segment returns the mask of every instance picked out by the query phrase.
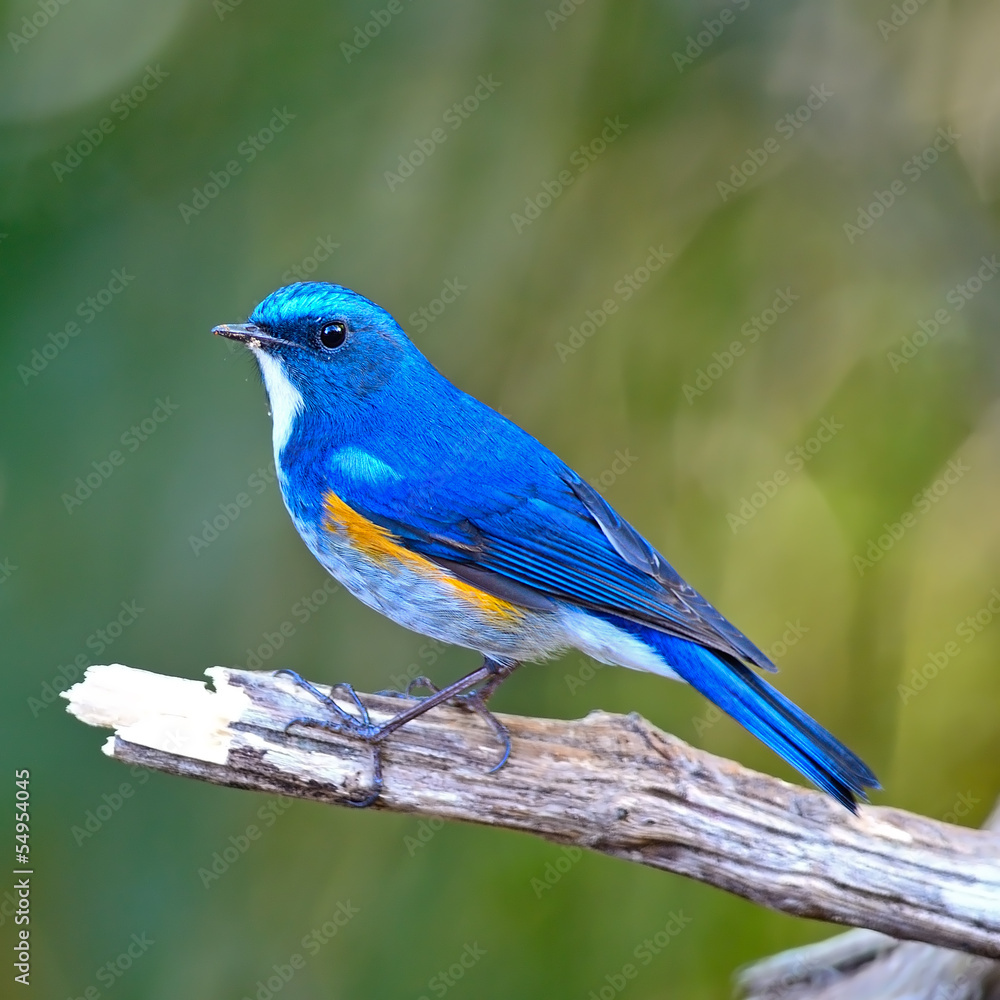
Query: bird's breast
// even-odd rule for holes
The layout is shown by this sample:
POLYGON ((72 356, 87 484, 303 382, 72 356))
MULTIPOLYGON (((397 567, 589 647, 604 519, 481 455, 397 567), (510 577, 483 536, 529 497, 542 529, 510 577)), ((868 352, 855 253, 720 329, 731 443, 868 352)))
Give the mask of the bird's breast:
POLYGON ((518 632, 524 624, 527 610, 479 589, 403 545, 394 533, 359 513, 332 490, 323 496, 324 520, 317 538, 320 559, 356 596, 400 623, 424 632, 429 624, 453 630, 518 632))
POLYGON ((405 627, 441 641, 475 649, 487 655, 519 661, 545 659, 573 645, 604 661, 634 666, 633 657, 618 655, 610 650, 608 636, 591 634, 601 624, 581 611, 560 605, 552 612, 522 607, 480 590, 403 545, 395 533, 364 516, 333 491, 323 493, 320 516, 309 516, 287 504, 299 533, 321 564, 359 600, 405 627))

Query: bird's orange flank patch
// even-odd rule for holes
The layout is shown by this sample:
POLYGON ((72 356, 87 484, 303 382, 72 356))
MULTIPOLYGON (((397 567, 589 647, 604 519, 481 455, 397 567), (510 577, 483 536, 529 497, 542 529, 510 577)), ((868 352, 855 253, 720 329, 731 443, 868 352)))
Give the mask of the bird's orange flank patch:
POLYGON ((521 608, 493 595, 487 593, 474 586, 451 575, 439 570, 443 582, 452 587, 457 594, 476 607, 486 615, 500 623, 518 623, 524 620, 525 614, 521 608))
POLYGON ((391 560, 413 564, 427 562, 423 558, 409 551, 398 542, 392 532, 359 514, 332 491, 328 491, 324 498, 327 521, 327 530, 345 535, 355 549, 377 562, 383 564, 391 560))
POLYGON ((409 550, 398 541, 396 536, 386 528, 371 521, 357 512, 332 491, 328 491, 324 498, 328 531, 344 535, 355 549, 382 566, 394 562, 404 565, 412 570, 435 578, 453 590, 455 594, 498 622, 521 622, 524 617, 523 609, 459 579, 425 558, 409 550))

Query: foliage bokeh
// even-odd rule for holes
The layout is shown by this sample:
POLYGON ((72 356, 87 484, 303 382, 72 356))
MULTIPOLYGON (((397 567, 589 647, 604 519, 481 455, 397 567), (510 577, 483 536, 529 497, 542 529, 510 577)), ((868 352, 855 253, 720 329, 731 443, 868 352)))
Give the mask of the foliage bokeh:
MULTIPOLYGON (((34 965, 41 996, 80 997, 137 933, 155 942, 109 989, 125 997, 250 996, 296 951, 307 957, 282 997, 435 996, 466 945, 486 949, 451 995, 588 997, 631 961, 640 967, 630 997, 721 997, 737 964, 830 933, 685 880, 588 854, 550 883, 560 849, 525 836, 296 803, 267 826, 265 799, 160 776, 128 773, 99 754, 101 739, 46 698, 81 657, 197 676, 211 664, 242 664, 291 622, 266 664, 377 690, 417 666, 443 682, 472 667, 471 652, 431 647, 340 593, 323 597, 324 574, 297 538, 268 475, 271 433, 263 393, 248 357, 208 334, 213 324, 244 319, 257 301, 302 268, 365 293, 395 314, 433 362, 458 384, 521 423, 579 470, 724 612, 780 660, 779 686, 864 756, 884 781, 876 800, 977 825, 997 793, 1000 628, 988 607, 1000 584, 998 349, 999 282, 992 283, 1000 168, 999 13, 988 3, 609 3, 495 4, 410 0, 353 4, 93 0, 61 6, 29 39, 23 26, 43 5, 7 3, 0 59, 0 415, 0 617, 5 644, 4 769, 31 768, 35 867, 34 965), (253 823, 263 834, 207 887, 199 874, 253 823), (691 921, 647 966, 634 954, 676 912, 691 921), (312 956, 302 941, 348 901, 360 911, 312 956), (134 791, 93 834, 84 822, 125 781, 134 791), (133 277, 87 322, 86 300, 108 286, 115 270, 133 277), (498 83, 473 111, 445 116, 483 77, 498 83), (109 644, 98 636, 126 602, 143 609, 109 644), (796 300, 776 321, 748 334, 781 289, 796 300), (163 400, 175 409, 150 432, 127 437, 163 400), (97 469, 99 485, 78 505, 64 499, 97 469), (462 290, 443 310, 433 305, 448 281, 462 290), (434 151, 403 177, 418 140, 434 151), (653 247, 669 262, 642 272, 653 247), (283 130, 263 137, 277 108, 283 130)), ((619 669, 593 670, 576 655, 522 671, 496 698, 500 710, 573 717, 593 709, 632 710, 710 750, 798 781, 780 761, 686 688, 619 669)))

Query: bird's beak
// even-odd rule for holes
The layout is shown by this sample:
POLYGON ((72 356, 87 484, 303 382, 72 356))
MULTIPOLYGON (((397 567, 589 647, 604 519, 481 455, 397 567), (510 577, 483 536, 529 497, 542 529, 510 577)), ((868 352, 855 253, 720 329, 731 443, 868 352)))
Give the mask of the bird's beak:
POLYGON ((264 333, 260 328, 251 323, 245 324, 230 324, 218 326, 212 329, 213 334, 244 343, 251 347, 261 347, 286 343, 264 333))
POLYGON ((212 332, 218 337, 227 337, 231 340, 236 340, 250 348, 275 347, 280 345, 284 347, 299 347, 288 340, 283 340, 279 337, 273 337, 252 323, 223 323, 222 326, 212 326, 212 332))
POLYGON ((264 336, 261 330, 253 324, 248 323, 246 324, 236 324, 220 325, 212 329, 212 334, 241 342, 248 342, 254 339, 261 340, 264 336))

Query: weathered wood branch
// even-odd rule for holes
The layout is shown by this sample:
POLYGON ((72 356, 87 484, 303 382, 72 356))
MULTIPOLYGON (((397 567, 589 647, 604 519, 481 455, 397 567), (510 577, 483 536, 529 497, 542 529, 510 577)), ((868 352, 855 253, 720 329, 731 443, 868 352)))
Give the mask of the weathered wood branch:
MULTIPOLYGON (((744 1000, 1000 1000, 1000 962, 948 949, 915 942, 903 942, 874 931, 852 930, 813 945, 787 951, 752 964, 739 971, 736 977, 737 993, 744 1000)), ((999 801, 984 825, 985 830, 1000 831, 1000 805, 999 801)))
MULTIPOLYGON (((498 754, 494 736, 481 718, 464 709, 442 705, 396 732, 384 745, 385 791, 373 808, 432 815, 518 830, 695 878, 774 909, 991 957, 1000 957, 1000 837, 991 832, 965 829, 890 808, 864 807, 856 818, 826 796, 755 772, 690 746, 634 715, 623 717, 596 711, 576 722, 501 715, 513 738, 512 760, 497 774, 486 773, 498 754)), ((371 751, 357 740, 322 730, 284 729, 292 719, 320 709, 288 677, 216 667, 208 670, 215 692, 199 682, 114 665, 90 667, 84 680, 66 693, 70 712, 89 724, 116 729, 103 750, 116 759, 219 784, 343 805, 363 797, 371 786, 371 751)), ((399 712, 400 700, 364 694, 363 700, 377 722, 399 712)))
POLYGON ((743 970, 737 977, 738 996, 746 1000, 1000 1000, 1000 962, 958 951, 916 942, 903 942, 868 930, 853 930, 817 944, 779 954, 743 970))

